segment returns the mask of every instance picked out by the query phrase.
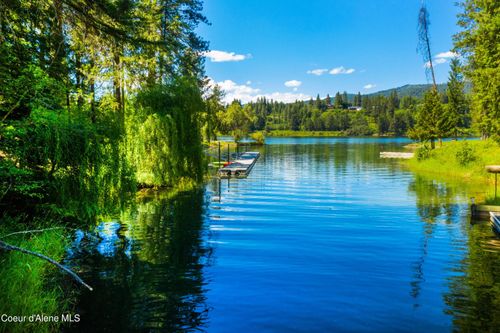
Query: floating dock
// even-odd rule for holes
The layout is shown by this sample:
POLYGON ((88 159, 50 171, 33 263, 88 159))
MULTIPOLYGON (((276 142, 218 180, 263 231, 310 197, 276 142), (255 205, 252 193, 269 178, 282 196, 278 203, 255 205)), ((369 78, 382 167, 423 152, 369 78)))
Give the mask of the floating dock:
POLYGON ((247 177, 255 164, 257 160, 260 156, 260 152, 246 152, 241 154, 237 155, 236 159, 223 167, 219 169, 218 173, 219 177, 224 178, 234 177, 239 178, 247 177))
POLYGON ((499 233, 500 233, 500 213, 498 212, 490 212, 490 220, 495 230, 499 233))
POLYGON ((413 158, 414 154, 415 153, 407 152, 380 152, 380 158, 394 158, 405 159, 409 159, 413 158))

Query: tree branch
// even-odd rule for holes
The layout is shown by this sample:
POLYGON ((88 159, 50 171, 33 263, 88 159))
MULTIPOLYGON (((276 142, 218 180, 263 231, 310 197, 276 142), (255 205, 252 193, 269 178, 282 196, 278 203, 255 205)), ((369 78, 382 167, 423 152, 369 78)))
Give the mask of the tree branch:
POLYGON ((93 288, 87 284, 75 273, 68 268, 60 264, 51 258, 39 253, 31 251, 0 241, 0 248, 9 251, 16 251, 37 257, 47 261, 65 272, 71 276, 75 280, 82 285, 91 291, 93 291, 93 288))
POLYGON ((47 231, 51 230, 62 229, 66 229, 66 227, 51 227, 53 228, 40 229, 30 230, 14 232, 0 237, 0 239, 1 239, 15 235, 19 234, 38 233, 47 231))

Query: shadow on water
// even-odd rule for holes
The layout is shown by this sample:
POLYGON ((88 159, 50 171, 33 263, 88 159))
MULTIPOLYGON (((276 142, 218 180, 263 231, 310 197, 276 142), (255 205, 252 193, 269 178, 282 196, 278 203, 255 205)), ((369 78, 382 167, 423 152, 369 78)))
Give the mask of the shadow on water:
POLYGON ((205 303, 205 285, 202 269, 210 261, 210 248, 204 247, 202 240, 205 232, 203 226, 204 194, 202 190, 189 193, 182 193, 172 198, 160 194, 140 199, 136 206, 123 212, 118 220, 100 222, 92 232, 77 231, 73 243, 68 252, 66 261, 82 270, 82 277, 96 290, 82 293, 75 311, 81 315, 81 322, 73 325, 69 330, 91 332, 98 328, 103 331, 123 332, 132 330, 147 331, 189 331, 198 330, 204 326, 208 315, 208 307, 205 303))

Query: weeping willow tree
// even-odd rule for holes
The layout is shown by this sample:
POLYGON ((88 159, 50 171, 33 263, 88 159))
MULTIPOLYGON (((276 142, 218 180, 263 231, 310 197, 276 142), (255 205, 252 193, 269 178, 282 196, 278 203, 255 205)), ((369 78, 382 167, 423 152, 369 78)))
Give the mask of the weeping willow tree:
POLYGON ((190 78, 177 78, 170 83, 152 86, 138 93, 135 103, 135 109, 128 118, 127 125, 127 133, 128 155, 136 172, 137 181, 143 186, 175 186, 179 182, 190 180, 198 182, 202 179, 204 168, 202 153, 200 122, 201 113, 204 107, 203 99, 194 79, 190 78))

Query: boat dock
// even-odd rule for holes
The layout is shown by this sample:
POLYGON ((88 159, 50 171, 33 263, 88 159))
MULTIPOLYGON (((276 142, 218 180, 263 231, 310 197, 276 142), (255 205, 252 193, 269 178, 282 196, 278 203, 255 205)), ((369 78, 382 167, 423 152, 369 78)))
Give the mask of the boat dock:
POLYGON ((239 178, 247 177, 255 164, 257 160, 260 156, 260 152, 246 152, 237 155, 235 160, 228 163, 218 170, 219 177, 224 178, 234 177, 239 178))
POLYGON ((490 212, 490 220, 493 226, 496 231, 496 232, 500 233, 500 213, 498 212, 490 212))

